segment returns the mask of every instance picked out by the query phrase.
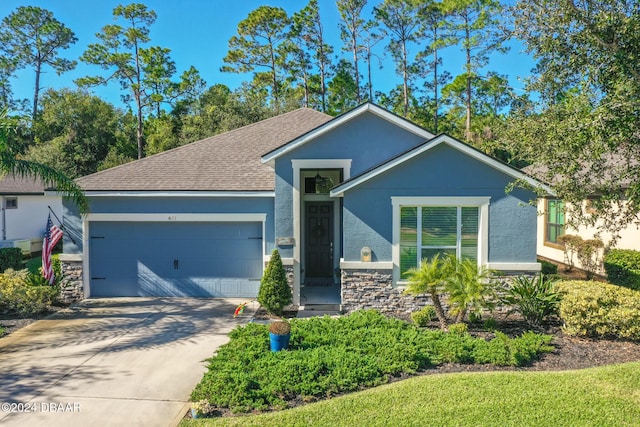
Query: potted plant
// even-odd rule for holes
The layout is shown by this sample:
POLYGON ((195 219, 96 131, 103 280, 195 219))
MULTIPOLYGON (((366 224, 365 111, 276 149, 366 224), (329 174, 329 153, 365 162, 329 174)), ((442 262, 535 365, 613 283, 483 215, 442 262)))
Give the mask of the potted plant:
POLYGON ((287 349, 289 344, 291 327, 289 323, 285 321, 279 320, 271 323, 269 327, 270 339, 270 345, 271 351, 275 352, 279 351, 283 349, 287 349))
POLYGON ((213 412, 213 407, 208 400, 203 399, 196 402, 192 403, 191 408, 191 415, 193 419, 201 418, 205 418, 213 412))

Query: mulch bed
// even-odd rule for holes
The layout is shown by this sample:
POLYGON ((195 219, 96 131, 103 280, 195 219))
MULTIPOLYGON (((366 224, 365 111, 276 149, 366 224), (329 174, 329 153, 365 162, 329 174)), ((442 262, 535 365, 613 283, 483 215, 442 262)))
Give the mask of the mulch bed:
MULTIPOLYGON (((446 364, 424 372, 423 374, 458 372, 497 371, 553 371, 581 369, 636 361, 640 361, 640 342, 636 342, 614 339, 593 339, 569 336, 563 333, 561 322, 556 319, 547 323, 538 332, 554 336, 551 345, 556 349, 552 352, 544 354, 529 366, 515 367, 502 367, 485 365, 446 364)), ((498 329, 511 337, 518 336, 530 329, 523 320, 498 319, 498 329)), ((481 325, 476 326, 470 325, 469 332, 473 335, 489 338, 493 335, 481 329, 481 325)), ((433 327, 438 327, 434 322, 433 327)))

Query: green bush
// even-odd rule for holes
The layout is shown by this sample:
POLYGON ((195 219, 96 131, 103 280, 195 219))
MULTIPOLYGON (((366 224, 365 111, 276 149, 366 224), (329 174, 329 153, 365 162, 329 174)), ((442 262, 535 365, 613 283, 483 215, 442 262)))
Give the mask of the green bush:
POLYGON ((22 267, 22 252, 20 248, 2 248, 0 251, 0 273, 6 271, 7 269, 20 270, 22 267))
POLYGON ((609 282, 616 285, 627 287, 633 289, 640 290, 640 251, 621 249, 612 249, 605 254, 604 259, 604 266, 607 276, 609 282))
POLYGON ((565 332, 570 335, 593 337, 608 337, 640 340, 640 291, 605 283, 589 281, 567 281, 558 283, 558 288, 564 295, 559 312, 564 324, 565 332))
POLYGON ((421 310, 411 313, 411 318, 414 323, 418 326, 423 327, 427 326, 436 316, 435 308, 430 305, 426 305, 421 310))
POLYGON ((0 337, 4 336, 5 332, 5 328, 1 325, 0 326, 0 337))
POLYGON ((539 327, 546 317, 556 313, 562 297, 559 293, 555 292, 553 284, 555 280, 548 280, 541 274, 532 277, 522 276, 515 277, 512 284, 500 301, 510 307, 507 315, 516 312, 522 315, 525 321, 531 326, 539 327))
POLYGON ((492 317, 485 319, 483 323, 483 329, 486 331, 493 331, 497 329, 498 327, 498 323, 496 319, 492 317))
POLYGON ((46 285, 44 286, 33 285, 33 278, 27 270, 23 270, 17 271, 10 269, 0 275, 0 310, 15 313, 22 316, 26 316, 40 313, 46 311, 51 304, 58 298, 60 290, 59 287, 46 285))
POLYGON ((496 332, 495 338, 489 341, 478 342, 473 351, 473 357, 476 363, 488 363, 503 366, 522 366, 530 363, 537 358, 541 352, 550 352, 554 348, 548 344, 553 340, 551 336, 537 334, 530 331, 517 338, 509 339, 503 332, 496 332))
MULTIPOLYGON (((541 344, 536 347, 535 334, 522 338, 500 338, 491 344, 492 351, 503 356, 491 356, 491 352, 479 350, 486 345, 485 339, 472 337, 468 332, 448 333, 438 330, 422 329, 403 321, 386 317, 375 311, 359 311, 337 318, 326 316, 307 319, 292 319, 289 352, 273 352, 269 350, 268 325, 251 323, 230 332, 230 341, 219 348, 216 355, 208 360, 208 371, 190 396, 192 401, 206 400, 219 409, 227 408, 234 412, 287 408, 290 401, 311 401, 388 382, 390 378, 413 374, 439 363, 491 363, 513 365, 528 363, 547 349, 541 344), (500 346, 509 346, 501 352, 500 346)), ((548 342, 548 338, 540 338, 538 342, 548 342)))
POLYGON ((278 250, 274 249, 271 254, 271 258, 265 270, 261 283, 257 299, 260 304, 270 313, 278 315, 282 315, 284 307, 292 302, 292 294, 288 282, 285 270, 278 250))
POLYGON ((449 332, 453 334, 463 334, 467 333, 468 329, 468 328, 467 324, 463 323, 456 323, 449 326, 449 332))
POLYGON ((538 260, 538 261, 541 265, 541 273, 546 276, 549 275, 556 275, 558 271, 558 265, 555 264, 551 262, 539 259, 538 260))

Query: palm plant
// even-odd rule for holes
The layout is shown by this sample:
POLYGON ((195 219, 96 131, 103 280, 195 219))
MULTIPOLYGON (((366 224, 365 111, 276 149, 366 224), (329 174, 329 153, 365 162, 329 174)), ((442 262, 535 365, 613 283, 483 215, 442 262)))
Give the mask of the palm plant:
POLYGON ((419 267, 415 267, 408 270, 405 274, 408 280, 408 284, 406 288, 405 293, 417 295, 426 293, 430 295, 440 326, 442 330, 447 330, 448 326, 448 321, 440 299, 440 294, 444 292, 447 279, 452 272, 450 258, 441 259, 437 253, 433 258, 422 260, 419 267))
POLYGON ((491 279, 491 271, 483 267, 478 267, 476 260, 466 259, 459 260, 453 255, 449 255, 447 259, 452 267, 452 271, 445 283, 445 289, 449 295, 450 313, 456 316, 455 323, 459 323, 463 322, 467 314, 479 316, 484 309, 493 309, 495 298, 495 287, 494 283, 491 279))
POLYGON ((42 164, 21 159, 17 157, 14 152, 10 149, 8 141, 8 134, 17 127, 16 122, 9 117, 6 109, 0 111, 0 176, 7 174, 14 175, 22 177, 27 176, 32 176, 40 179, 48 185, 55 187, 57 191, 70 198, 78 207, 81 213, 88 213, 88 202, 82 191, 73 180, 69 178, 65 175, 47 166, 42 164))

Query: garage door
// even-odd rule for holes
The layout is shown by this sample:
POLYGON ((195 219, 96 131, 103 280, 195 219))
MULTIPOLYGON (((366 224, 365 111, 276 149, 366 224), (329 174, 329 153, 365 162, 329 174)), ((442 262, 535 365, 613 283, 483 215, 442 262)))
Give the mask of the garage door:
POLYGON ((95 297, 122 296, 183 296, 206 297, 255 297, 258 293, 263 264, 262 247, 262 223, 256 222, 107 222, 90 222, 89 246, 90 266, 90 296, 95 297))

